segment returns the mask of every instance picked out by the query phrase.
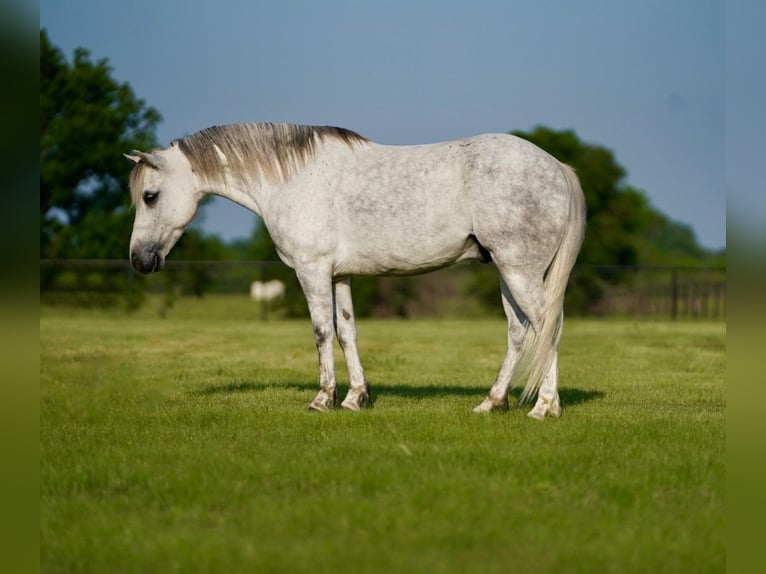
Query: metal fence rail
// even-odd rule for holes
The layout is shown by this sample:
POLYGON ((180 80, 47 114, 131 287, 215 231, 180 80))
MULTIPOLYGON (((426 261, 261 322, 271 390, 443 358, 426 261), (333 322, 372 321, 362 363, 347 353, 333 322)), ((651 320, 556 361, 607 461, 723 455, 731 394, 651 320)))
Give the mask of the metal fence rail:
MULTIPOLYGON (((212 294, 249 296, 252 282, 277 280, 285 285, 285 294, 280 300, 261 304, 263 319, 272 311, 280 310, 290 315, 306 314, 306 306, 293 272, 282 263, 269 261, 168 261, 162 273, 146 276, 138 275, 126 260, 40 260, 40 297, 43 304, 54 305, 139 307, 147 297, 164 297, 169 303, 180 297, 212 294)), ((725 320, 727 305, 726 270, 722 268, 577 265, 573 271, 567 296, 568 312, 588 316, 725 320)), ((492 267, 469 263, 422 276, 369 278, 354 279, 357 315, 435 316, 474 316, 480 313, 501 313, 496 277, 492 267)))

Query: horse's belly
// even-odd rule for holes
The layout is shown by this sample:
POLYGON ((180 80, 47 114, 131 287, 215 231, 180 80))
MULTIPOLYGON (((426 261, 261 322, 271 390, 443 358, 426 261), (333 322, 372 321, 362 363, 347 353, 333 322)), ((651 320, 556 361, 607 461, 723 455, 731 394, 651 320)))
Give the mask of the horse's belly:
POLYGON ((420 233, 415 230, 409 232, 373 234, 368 232, 355 238, 348 238, 340 243, 336 254, 335 271, 336 276, 355 275, 406 275, 422 273, 448 266, 458 261, 481 258, 480 251, 473 237, 466 233, 447 233, 436 231, 432 233, 420 233))

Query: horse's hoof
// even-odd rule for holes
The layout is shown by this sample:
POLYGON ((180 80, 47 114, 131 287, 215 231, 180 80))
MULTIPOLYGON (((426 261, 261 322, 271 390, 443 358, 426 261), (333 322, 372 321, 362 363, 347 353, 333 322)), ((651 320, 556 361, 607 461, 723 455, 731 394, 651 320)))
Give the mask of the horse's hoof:
POLYGON ((327 396, 329 395, 321 390, 308 407, 308 410, 319 412, 326 412, 333 408, 337 402, 337 395, 327 396))
POLYGON ((473 409, 473 413, 486 413, 498 411, 509 411, 509 406, 507 398, 506 398, 499 402, 495 401, 489 397, 486 397, 478 406, 473 409))
POLYGON ((528 417, 538 420, 542 420, 547 416, 558 418, 561 413, 561 409, 558 397, 557 397, 552 401, 548 402, 541 398, 539 398, 533 409, 526 413, 528 417))
POLYGON ((331 409, 323 402, 314 400, 310 403, 308 407, 308 411, 321 412, 326 412, 331 409))
POLYGON ((538 420, 544 420, 546 413, 543 409, 539 409, 535 407, 527 413, 527 416, 533 419, 538 420))
POLYGON ((369 394, 366 390, 357 392, 350 391, 340 406, 344 409, 354 411, 358 411, 369 405, 369 394))

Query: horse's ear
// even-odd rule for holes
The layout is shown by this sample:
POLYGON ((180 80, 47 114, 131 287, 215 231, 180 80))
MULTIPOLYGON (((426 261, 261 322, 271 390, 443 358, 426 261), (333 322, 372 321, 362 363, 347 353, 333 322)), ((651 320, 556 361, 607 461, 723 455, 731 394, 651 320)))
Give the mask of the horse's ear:
POLYGON ((142 161, 149 166, 156 169, 160 169, 162 161, 161 157, 151 153, 147 153, 136 150, 132 150, 131 154, 123 154, 126 158, 135 163, 142 161))

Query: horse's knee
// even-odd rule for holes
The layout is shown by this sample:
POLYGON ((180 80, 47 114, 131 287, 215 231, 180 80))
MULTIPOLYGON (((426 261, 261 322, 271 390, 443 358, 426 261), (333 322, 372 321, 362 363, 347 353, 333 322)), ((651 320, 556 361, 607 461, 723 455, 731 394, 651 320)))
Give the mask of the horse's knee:
POLYGON ((345 348, 348 344, 354 344, 356 340, 356 330, 353 318, 353 315, 344 309, 339 314, 336 318, 336 334, 340 345, 345 348))
POLYGON ((332 328, 324 325, 315 325, 313 329, 314 333, 315 341, 318 348, 324 346, 328 341, 332 341, 333 335, 332 328))

